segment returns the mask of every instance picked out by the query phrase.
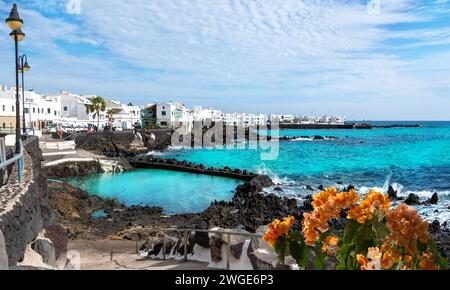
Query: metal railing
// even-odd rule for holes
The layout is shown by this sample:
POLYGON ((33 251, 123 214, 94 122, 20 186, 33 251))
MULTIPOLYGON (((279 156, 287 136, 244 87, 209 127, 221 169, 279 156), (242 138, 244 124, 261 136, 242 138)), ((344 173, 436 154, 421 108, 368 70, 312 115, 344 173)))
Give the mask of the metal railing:
MULTIPOLYGON (((163 245, 162 249, 163 255, 163 260, 166 260, 166 245, 167 233, 174 232, 183 233, 184 259, 185 262, 188 261, 188 241, 189 233, 196 232, 212 234, 218 234, 226 236, 226 245, 227 249, 226 254, 227 252, 226 259, 226 266, 227 270, 230 270, 231 246, 231 236, 241 236, 253 238, 262 238, 262 235, 258 234, 247 233, 222 230, 213 230, 191 229, 163 229, 161 230, 156 230, 153 232, 163 232, 163 245)), ((154 252, 155 256, 159 253, 155 253, 154 252)))
POLYGON ((1 151, 0 158, 0 170, 4 175, 6 171, 7 173, 7 167, 17 162, 18 166, 18 173, 19 183, 23 182, 22 181, 23 173, 23 161, 24 151, 23 142, 24 141, 20 140, 20 152, 9 159, 6 159, 6 147, 3 138, 0 138, 0 153, 1 151))

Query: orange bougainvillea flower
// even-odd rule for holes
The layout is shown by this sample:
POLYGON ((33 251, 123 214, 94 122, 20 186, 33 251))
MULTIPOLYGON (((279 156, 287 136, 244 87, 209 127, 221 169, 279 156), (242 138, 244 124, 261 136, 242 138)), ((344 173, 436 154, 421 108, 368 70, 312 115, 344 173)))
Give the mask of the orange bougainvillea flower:
POLYGON ((274 247, 279 237, 287 234, 292 226, 295 222, 295 218, 291 216, 285 218, 281 221, 277 219, 272 222, 269 226, 264 236, 263 235, 263 240, 268 243, 271 247, 274 247))
POLYGON ((330 256, 334 254, 337 250, 338 249, 338 245, 339 239, 335 236, 330 235, 323 241, 322 250, 323 253, 327 253, 330 256))
POLYGON ((435 264, 435 256, 430 253, 422 253, 424 254, 420 257, 419 258, 419 265, 418 265, 420 270, 439 270, 440 268, 439 266, 435 264))
POLYGON ((364 255, 359 254, 355 257, 357 258, 357 263, 361 265, 362 266, 366 266, 369 261, 368 260, 364 255))
POLYGON ((411 208, 404 204, 401 204, 392 211, 387 214, 387 226, 391 232, 385 241, 392 242, 400 246, 405 248, 406 253, 413 256, 417 253, 417 242, 426 243, 429 238, 428 229, 430 225, 420 217, 415 209, 411 208))
POLYGON ((362 255, 359 254, 356 256, 358 264, 361 265, 361 270, 381 270, 382 267, 381 264, 382 253, 378 247, 373 247, 368 249, 368 253, 366 257, 362 255))
POLYGON ((389 212, 390 204, 389 195, 384 195, 371 189, 366 195, 363 201, 359 205, 355 205, 351 206, 348 212, 348 219, 354 219, 358 222, 362 224, 367 220, 372 220, 374 213, 381 213, 385 215, 389 212))
POLYGON ((402 270, 408 270, 412 268, 413 264, 413 260, 412 256, 408 255, 407 255, 403 257, 403 263, 402 270))
POLYGON ((302 231, 305 238, 305 242, 312 247, 320 238, 320 233, 318 232, 324 233, 329 230, 329 226, 328 221, 339 217, 342 209, 348 208, 359 201, 359 196, 353 189, 348 192, 344 192, 338 193, 335 187, 331 187, 314 195, 312 205, 315 210, 311 213, 305 213, 302 225, 302 231))

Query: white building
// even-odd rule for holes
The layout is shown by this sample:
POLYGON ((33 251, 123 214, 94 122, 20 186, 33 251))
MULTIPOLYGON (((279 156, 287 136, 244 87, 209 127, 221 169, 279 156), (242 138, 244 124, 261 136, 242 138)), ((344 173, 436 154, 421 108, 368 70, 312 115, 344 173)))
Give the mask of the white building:
POLYGON ((75 126, 83 126, 93 123, 93 115, 87 111, 87 106, 91 104, 88 98, 80 95, 74 94, 66 91, 62 91, 59 93, 52 93, 47 95, 47 97, 52 98, 56 98, 60 100, 60 107, 59 109, 61 113, 61 123, 74 125, 75 126))
MULTIPOLYGON (((109 110, 113 110, 115 113, 113 116, 113 121, 112 126, 117 128, 121 128, 127 130, 131 130, 136 123, 142 124, 140 119, 141 115, 141 108, 138 106, 121 104, 120 102, 111 100, 112 101, 107 101, 106 112, 109 110)), ((108 122, 107 116, 105 114, 105 120, 108 122)))
POLYGON ((186 127, 186 126, 190 128, 193 118, 189 109, 183 104, 171 101, 172 102, 166 103, 157 104, 157 108, 156 113, 157 124, 161 126, 170 126, 175 128, 182 127, 186 127))
MULTIPOLYGON (((20 90, 20 117, 21 127, 23 127, 23 121, 25 118, 25 124, 27 128, 33 128, 36 130, 41 130, 51 123, 60 122, 61 118, 61 99, 56 96, 44 96, 39 94, 34 91, 24 91, 25 101, 25 107, 24 105, 25 116, 24 116, 22 107, 23 103, 22 98, 22 93, 20 90)), ((16 124, 16 91, 15 87, 8 88, 5 86, 0 86, 0 126, 2 129, 15 128, 16 124)))
POLYGON ((194 107, 194 108, 191 112, 193 117, 192 117, 194 121, 204 121, 208 120, 213 121, 221 121, 223 113, 219 110, 216 110, 211 108, 207 109, 203 109, 202 107, 194 107))

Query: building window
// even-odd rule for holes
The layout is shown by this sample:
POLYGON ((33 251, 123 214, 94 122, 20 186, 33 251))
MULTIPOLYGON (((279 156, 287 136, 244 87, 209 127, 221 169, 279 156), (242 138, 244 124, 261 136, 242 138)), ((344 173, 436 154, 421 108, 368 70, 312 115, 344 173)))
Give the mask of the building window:
POLYGON ((66 106, 64 106, 63 110, 66 111, 68 111, 68 107, 66 106))
POLYGON ((49 107, 47 110, 48 115, 49 114, 51 114, 51 109, 49 107))
POLYGON ((3 128, 6 128, 6 123, 4 123, 2 124, 3 128))
POLYGON ((6 106, 4 104, 2 107, 3 112, 7 111, 6 110, 6 106))
POLYGON ((29 112, 29 108, 24 108, 25 115, 26 114, 30 113, 29 112))
POLYGON ((33 113, 35 113, 35 109, 37 108, 33 107, 33 113))
POLYGON ((12 107, 12 112, 16 111, 15 110, 15 107, 13 105, 12 107))
POLYGON ((162 111, 162 116, 166 116, 166 111, 162 111))

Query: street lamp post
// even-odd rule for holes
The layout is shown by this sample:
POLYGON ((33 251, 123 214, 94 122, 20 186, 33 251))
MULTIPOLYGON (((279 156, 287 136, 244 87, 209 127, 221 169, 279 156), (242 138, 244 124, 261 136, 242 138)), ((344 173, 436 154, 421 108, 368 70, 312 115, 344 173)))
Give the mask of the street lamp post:
MULTIPOLYGON (((30 70, 31 69, 28 63, 26 54, 19 57, 19 73, 21 73, 22 79, 22 102, 23 122, 23 134, 27 133, 26 132, 25 107, 25 96, 24 73, 30 70)), ((29 111, 30 117, 30 126, 31 124, 31 101, 30 103, 29 111)))
POLYGON ((9 16, 6 20, 7 25, 13 31, 8 35, 14 40, 15 44, 15 59, 16 91, 16 149, 16 153, 20 153, 20 140, 21 136, 20 123, 20 111, 19 88, 19 58, 18 43, 24 39, 25 35, 21 29, 23 21, 20 17, 18 12, 17 5, 14 3, 9 16))

